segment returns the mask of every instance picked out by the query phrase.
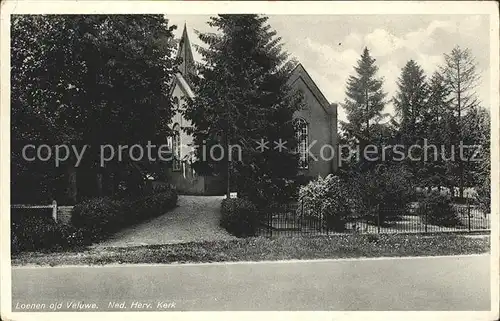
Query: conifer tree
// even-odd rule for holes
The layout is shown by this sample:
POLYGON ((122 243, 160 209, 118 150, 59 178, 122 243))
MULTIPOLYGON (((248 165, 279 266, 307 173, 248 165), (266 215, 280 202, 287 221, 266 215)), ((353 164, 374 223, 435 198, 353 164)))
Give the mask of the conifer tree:
POLYGON ((426 82, 426 77, 422 69, 415 61, 411 60, 403 67, 400 77, 397 82, 398 89, 393 100, 396 111, 401 120, 400 130, 403 143, 408 145, 418 142, 422 133, 422 121, 423 116, 428 97, 428 86, 426 82))
POLYGON ((202 171, 225 176, 227 180, 227 195, 232 190, 237 190, 240 195, 245 195, 256 201, 267 199, 277 200, 290 192, 291 184, 297 172, 297 157, 291 151, 295 145, 292 114, 301 107, 299 95, 291 94, 286 82, 293 65, 288 59, 288 54, 282 50, 281 40, 267 22, 268 17, 257 15, 220 15, 211 18, 208 24, 217 29, 220 33, 199 33, 200 39, 207 44, 209 48, 198 48, 205 61, 200 71, 201 78, 195 99, 189 103, 185 113, 186 118, 192 121, 194 129, 193 133, 196 145, 204 147, 206 151, 216 144, 223 146, 223 161, 202 156, 203 148, 197 148, 198 160, 197 165, 202 171), (287 141, 287 150, 276 151, 272 142, 280 140, 287 141), (268 149, 260 151, 256 149, 256 142, 262 139, 269 141, 268 149), (230 150, 238 152, 241 147, 241 156, 230 154, 230 150), (237 144, 239 148, 230 148, 237 144))
POLYGON ((377 77, 378 68, 375 64, 376 60, 371 57, 368 48, 365 48, 358 62, 357 66, 354 67, 356 74, 349 77, 347 82, 346 97, 343 106, 346 110, 349 123, 348 127, 355 136, 360 140, 368 141, 370 138, 370 129, 383 117, 382 112, 385 106, 385 100, 386 94, 383 90, 383 80, 377 77))
MULTIPOLYGON (((456 148, 464 138, 462 127, 463 127, 463 118, 466 113, 473 108, 479 106, 479 101, 476 94, 475 89, 479 83, 480 77, 477 71, 477 63, 469 48, 464 49, 457 45, 450 53, 444 55, 445 63, 441 70, 446 84, 450 89, 450 94, 451 102, 450 106, 453 117, 452 130, 454 141, 456 148)), ((464 163, 460 158, 458 154, 456 158, 457 168, 456 173, 460 196, 463 197, 464 185, 464 163)))
POLYGON ((361 57, 354 68, 356 74, 350 76, 347 81, 346 96, 343 106, 346 110, 348 122, 342 123, 343 129, 346 130, 348 136, 359 144, 361 152, 367 144, 376 143, 385 130, 384 126, 380 126, 380 122, 385 116, 382 112, 386 104, 385 100, 386 94, 383 90, 383 80, 377 77, 378 66, 375 64, 376 60, 371 57, 368 48, 365 48, 361 57))
POLYGON ((450 186, 450 181, 447 174, 450 164, 443 159, 443 151, 448 154, 451 152, 451 116, 449 110, 450 101, 449 96, 449 90, 444 81, 442 74, 436 71, 429 81, 429 93, 424 115, 423 119, 424 137, 428 142, 429 146, 431 144, 437 147, 437 151, 430 148, 426 152, 427 158, 423 175, 423 185, 429 187, 435 187, 450 186))
POLYGON ((410 171, 417 177, 422 178, 425 164, 423 156, 422 150, 413 148, 410 146, 417 145, 421 146, 426 135, 426 125, 423 121, 428 95, 428 86, 426 82, 426 77, 421 67, 414 61, 410 59, 402 69, 401 74, 397 81, 397 91, 392 101, 393 101, 397 115, 400 120, 398 138, 399 136, 399 143, 403 144, 409 156, 409 151, 411 151, 411 157, 405 158, 405 164, 410 171))

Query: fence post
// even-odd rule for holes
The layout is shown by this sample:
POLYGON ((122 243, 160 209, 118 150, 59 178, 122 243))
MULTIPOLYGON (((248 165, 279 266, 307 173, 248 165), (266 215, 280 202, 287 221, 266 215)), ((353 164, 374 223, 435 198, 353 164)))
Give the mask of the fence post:
POLYGON ((56 200, 53 200, 52 205, 52 216, 55 222, 57 222, 57 204, 56 200))
POLYGON ((469 200, 467 197, 467 207, 468 223, 468 229, 470 233, 471 230, 471 212, 469 200))
POLYGON ((380 233, 380 205, 378 204, 376 208, 377 214, 377 231, 379 235, 380 233))
POLYGON ((427 223, 428 220, 427 219, 428 214, 427 211, 428 209, 426 205, 424 205, 425 209, 424 207, 424 229, 426 234, 428 230, 427 223))

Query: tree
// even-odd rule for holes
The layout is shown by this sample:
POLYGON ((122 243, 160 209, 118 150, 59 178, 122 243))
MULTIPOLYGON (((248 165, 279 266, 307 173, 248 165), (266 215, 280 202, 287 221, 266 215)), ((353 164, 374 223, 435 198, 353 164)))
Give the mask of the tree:
POLYGON ((481 107, 473 107, 462 119, 463 144, 468 147, 463 152, 464 160, 463 158, 464 178, 464 185, 468 187, 486 185, 489 189, 490 163, 490 116, 487 110, 481 107))
POLYGON ((423 132, 422 124, 423 116, 427 102, 429 89, 426 81, 426 77, 422 69, 415 61, 411 60, 403 67, 400 77, 397 82, 398 89, 393 99, 394 106, 397 113, 401 120, 400 131, 403 143, 407 145, 416 143, 421 139, 423 132))
POLYGON ((198 48, 206 63, 200 69, 201 80, 196 92, 196 98, 188 104, 185 115, 193 124, 193 133, 196 145, 200 146, 196 151, 198 159, 197 166, 205 172, 226 176, 228 197, 233 182, 240 195, 246 195, 256 201, 284 197, 289 193, 290 181, 294 180, 297 170, 297 158, 291 151, 294 145, 293 113, 300 108, 300 96, 291 93, 287 85, 287 80, 293 64, 288 60, 288 54, 282 50, 281 40, 267 23, 268 18, 260 15, 220 15, 211 18, 208 24, 219 30, 221 34, 207 33, 199 34, 200 39, 207 44, 209 48, 198 48), (208 150, 215 145, 222 146, 223 161, 216 161, 217 157, 204 157, 202 145, 208 150), (286 141, 288 150, 279 152, 273 149, 272 142, 279 139, 286 141), (270 142, 270 149, 261 152, 255 149, 255 142, 264 139, 270 142), (229 152, 237 150, 230 145, 237 145, 241 150, 241 158, 229 152))
MULTIPOLYGON (((426 125, 423 120, 429 92, 427 81, 423 70, 415 61, 411 60, 403 67, 400 77, 397 82, 398 89, 393 99, 393 101, 397 115, 401 120, 399 128, 399 137, 407 152, 410 150, 410 146, 415 145, 422 146, 426 133, 426 125)), ((422 161, 416 161, 409 158, 405 159, 406 166, 410 169, 415 176, 421 178, 424 170, 425 162, 420 148, 420 158, 422 161)), ((412 148, 412 156, 416 157, 414 150, 412 148)))
POLYGON ((380 127, 379 121, 385 117, 382 113, 385 106, 385 100, 386 94, 383 90, 383 80, 376 77, 378 68, 375 64, 376 60, 371 57, 368 48, 365 48, 356 66, 354 67, 356 74, 349 77, 347 82, 346 97, 343 106, 346 110, 348 122, 342 124, 345 130, 360 144, 360 151, 375 138, 376 129, 380 127))
MULTIPOLYGON (((454 116, 452 129, 455 146, 457 146, 462 139, 463 141, 462 120, 463 116, 472 108, 477 107, 479 103, 475 90, 479 82, 480 77, 477 71, 477 63, 469 48, 463 49, 457 45, 450 53, 444 55, 445 63, 441 71, 443 75, 446 85, 450 88, 451 106, 454 116)), ((458 182, 461 199, 463 197, 464 185, 464 162, 458 157, 458 182)))
POLYGON ((452 182, 447 175, 448 169, 451 165, 450 161, 446 163, 442 156, 442 150, 450 154, 451 149, 451 141, 452 137, 451 128, 452 115, 450 113, 450 101, 449 97, 450 91, 444 81, 442 74, 436 71, 433 74, 429 82, 429 89, 428 98, 423 117, 423 128, 425 131, 425 137, 429 143, 437 147, 436 151, 428 148, 422 176, 422 186, 433 187, 450 186, 452 182))
MULTIPOLYGON (((98 161, 100 146, 110 144, 114 146, 139 144, 145 147, 148 140, 158 144, 166 135, 172 111, 167 85, 171 76, 175 61, 171 57, 173 46, 171 41, 173 26, 168 26, 163 15, 48 15, 28 16, 13 16, 12 25, 11 66, 12 82, 12 182, 17 191, 22 191, 37 184, 25 185, 39 174, 40 184, 47 181, 47 177, 60 176, 62 170, 54 168, 52 164, 27 162, 20 157, 20 149, 27 143, 55 145, 60 144, 74 145, 81 150, 82 146, 89 145, 80 167, 75 169, 73 159, 68 160, 66 169, 70 172, 78 171, 78 186, 80 196, 87 191, 89 196, 103 192, 100 182, 104 181, 113 190, 122 179, 132 189, 137 189, 146 174, 155 170, 157 163, 148 161, 135 162, 125 155, 124 159, 110 161, 105 168, 101 168, 98 161)), ((60 191, 52 191, 48 197, 62 197, 60 191)), ((47 187, 53 190, 55 185, 49 182, 47 187)), ((61 188, 66 189, 68 183, 63 182, 61 188)), ((62 173, 64 177, 73 176, 62 173)))

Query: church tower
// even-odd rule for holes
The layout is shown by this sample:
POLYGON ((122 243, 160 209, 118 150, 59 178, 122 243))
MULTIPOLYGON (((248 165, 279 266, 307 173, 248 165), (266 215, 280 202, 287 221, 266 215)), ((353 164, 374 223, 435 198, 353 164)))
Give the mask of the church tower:
POLYGON ((177 54, 177 58, 181 58, 182 62, 178 67, 180 72, 185 79, 189 82, 192 76, 196 74, 195 63, 191 47, 191 44, 188 36, 186 23, 180 40, 177 54))

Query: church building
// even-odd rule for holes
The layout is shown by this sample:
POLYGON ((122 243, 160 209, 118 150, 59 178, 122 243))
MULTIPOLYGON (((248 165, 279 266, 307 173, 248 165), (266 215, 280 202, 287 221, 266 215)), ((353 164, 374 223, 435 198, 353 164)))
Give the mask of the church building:
MULTIPOLYGON (((324 177, 337 170, 337 104, 329 103, 308 73, 303 65, 299 63, 292 72, 288 81, 291 89, 302 91, 306 108, 295 113, 294 118, 296 129, 296 134, 299 144, 297 151, 300 157, 299 167, 300 165, 299 175, 314 178, 320 176, 324 177)), ((175 185, 180 194, 207 195, 221 195, 225 193, 225 182, 221 177, 197 175, 191 166, 194 161, 193 137, 185 132, 186 128, 193 126, 182 114, 185 107, 185 97, 194 98, 191 79, 196 74, 195 63, 187 30, 185 24, 176 57, 181 57, 182 61, 174 78, 170 94, 173 99, 176 109, 171 124, 174 135, 168 139, 175 157, 171 167, 167 169, 167 180, 175 185)))

